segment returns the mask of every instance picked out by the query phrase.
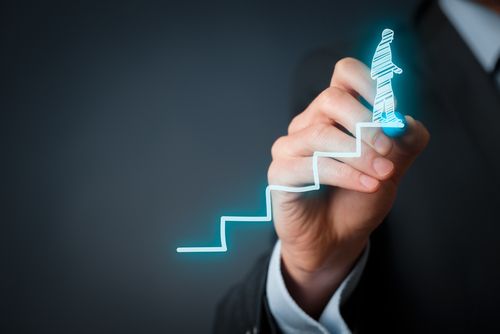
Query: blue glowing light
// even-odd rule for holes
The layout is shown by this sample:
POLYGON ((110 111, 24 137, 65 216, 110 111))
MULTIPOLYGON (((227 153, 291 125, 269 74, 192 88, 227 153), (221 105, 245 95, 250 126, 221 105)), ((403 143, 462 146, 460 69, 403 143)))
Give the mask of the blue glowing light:
POLYGON ((265 190, 266 215, 262 216, 222 216, 220 219, 220 245, 216 246, 178 247, 176 252, 183 253, 222 252, 227 252, 226 229, 227 222, 271 222, 272 216, 271 191, 278 191, 300 193, 305 192, 316 191, 320 189, 320 184, 318 168, 318 158, 322 157, 331 158, 353 158, 361 156, 361 128, 381 128, 389 136, 393 137, 402 135, 405 131, 406 127, 406 123, 403 118, 399 113, 395 113, 394 96, 392 89, 391 82, 394 73, 401 74, 402 70, 392 63, 392 57, 389 44, 392 42, 394 34, 392 30, 386 28, 382 34, 382 39, 377 48, 373 58, 371 74, 372 78, 377 81, 377 91, 373 111, 373 117, 372 122, 360 122, 356 124, 355 138, 356 140, 356 150, 352 152, 322 152, 318 151, 314 152, 312 159, 312 167, 314 184, 300 187, 294 187, 278 185, 268 185, 265 190))
POLYGON ((402 136, 406 133, 407 127, 407 122, 404 116, 400 113, 396 111, 395 113, 395 117, 402 123, 402 127, 382 127, 382 131, 388 136, 393 138, 397 138, 402 136))
POLYGON ((391 82, 394 75, 393 73, 400 74, 404 71, 392 62, 392 54, 390 44, 394 38, 394 32, 390 29, 384 29, 382 33, 382 38, 376 49, 372 62, 371 71, 371 78, 376 80, 376 94, 373 107, 372 121, 375 122, 385 123, 390 122, 401 122, 401 120, 395 116, 395 109, 394 96, 391 82))

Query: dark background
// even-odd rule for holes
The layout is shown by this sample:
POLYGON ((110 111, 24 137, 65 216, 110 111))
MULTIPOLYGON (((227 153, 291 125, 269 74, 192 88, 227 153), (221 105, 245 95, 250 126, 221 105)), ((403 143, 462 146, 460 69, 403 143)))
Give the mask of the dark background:
POLYGON ((120 1, 3 2, 0 12, 1 44, 0 55, 3 152, 2 215, 0 241, 0 313, 1 333, 197 333, 210 331, 215 304, 229 286, 244 276, 258 255, 271 248, 272 224, 228 224, 228 254, 176 254, 176 246, 218 245, 219 215, 264 213, 264 191, 270 148, 275 138, 285 133, 291 110, 290 90, 295 67, 308 53, 322 46, 371 34, 375 37, 384 27, 408 18, 416 1, 327 1, 170 2, 120 1))

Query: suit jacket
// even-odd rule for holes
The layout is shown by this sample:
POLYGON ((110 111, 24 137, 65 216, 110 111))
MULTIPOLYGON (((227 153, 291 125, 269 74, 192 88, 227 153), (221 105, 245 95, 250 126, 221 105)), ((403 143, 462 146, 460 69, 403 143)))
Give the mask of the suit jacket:
MULTIPOLYGON (((428 1, 419 8, 411 25, 407 28, 395 29, 395 41, 392 45, 395 63, 404 69, 404 74, 394 80, 399 112, 412 115, 426 125, 431 134, 430 144, 402 181, 394 207, 382 225, 372 234, 370 256, 361 280, 352 296, 340 308, 344 318, 353 332, 446 333, 487 332, 500 332, 500 221, 498 213, 500 206, 499 186, 500 182, 500 120, 500 96, 491 77, 485 72, 434 1, 428 1)), ((268 254, 259 261, 244 282, 233 288, 219 304, 214 329, 215 333, 278 333, 279 331, 267 305, 265 287, 268 259, 268 254)), ((366 54, 368 61, 371 53, 368 46, 345 45, 316 52, 306 59, 297 72, 293 95, 295 109, 298 113, 327 86, 335 62, 346 55, 366 54)))

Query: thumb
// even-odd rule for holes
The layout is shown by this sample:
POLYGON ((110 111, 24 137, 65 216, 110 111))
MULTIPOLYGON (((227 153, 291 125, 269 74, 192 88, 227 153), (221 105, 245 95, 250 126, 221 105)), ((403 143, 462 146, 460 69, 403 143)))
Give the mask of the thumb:
POLYGON ((402 176, 411 165, 416 158, 426 147, 430 139, 430 134, 423 124, 412 117, 407 115, 405 117, 408 129, 404 135, 395 139, 393 148, 388 157, 395 164, 396 168, 395 178, 399 181, 402 176))

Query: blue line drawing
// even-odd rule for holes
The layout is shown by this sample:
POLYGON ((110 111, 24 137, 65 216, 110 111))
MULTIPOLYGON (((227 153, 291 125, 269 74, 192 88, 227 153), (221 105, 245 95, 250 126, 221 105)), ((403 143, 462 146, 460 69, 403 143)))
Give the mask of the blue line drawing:
POLYGON ((393 31, 389 29, 385 29, 382 34, 382 40, 377 48, 372 65, 372 78, 377 79, 377 92, 375 103, 383 103, 381 108, 374 107, 374 114, 372 122, 360 122, 356 124, 355 138, 356 140, 356 150, 353 152, 325 152, 317 151, 313 153, 312 162, 313 178, 314 182, 312 185, 296 187, 277 185, 268 185, 265 190, 266 215, 262 216, 222 216, 220 219, 220 246, 184 247, 179 247, 175 250, 179 253, 225 252, 227 252, 226 229, 227 223, 231 221, 236 222, 271 222, 272 216, 271 191, 279 191, 299 193, 305 192, 316 191, 320 189, 320 184, 318 168, 318 160, 320 157, 331 158, 353 158, 361 156, 361 129, 366 128, 401 129, 405 127, 404 123, 394 115, 394 101, 392 89, 390 82, 394 72, 399 74, 403 71, 392 63, 390 48, 388 45, 393 39, 393 31), (375 119, 375 110, 379 116, 375 119), (385 112, 385 118, 380 115, 385 112), (381 87, 380 93, 379 86, 381 87))
POLYGON ((390 44, 394 38, 394 32, 390 29, 384 29, 382 33, 382 38, 376 49, 372 62, 371 71, 371 78, 376 81, 376 95, 373 107, 372 121, 384 123, 389 122, 402 122, 395 114, 394 96, 391 81, 394 75, 393 73, 400 74, 404 71, 392 62, 392 54, 390 44))

